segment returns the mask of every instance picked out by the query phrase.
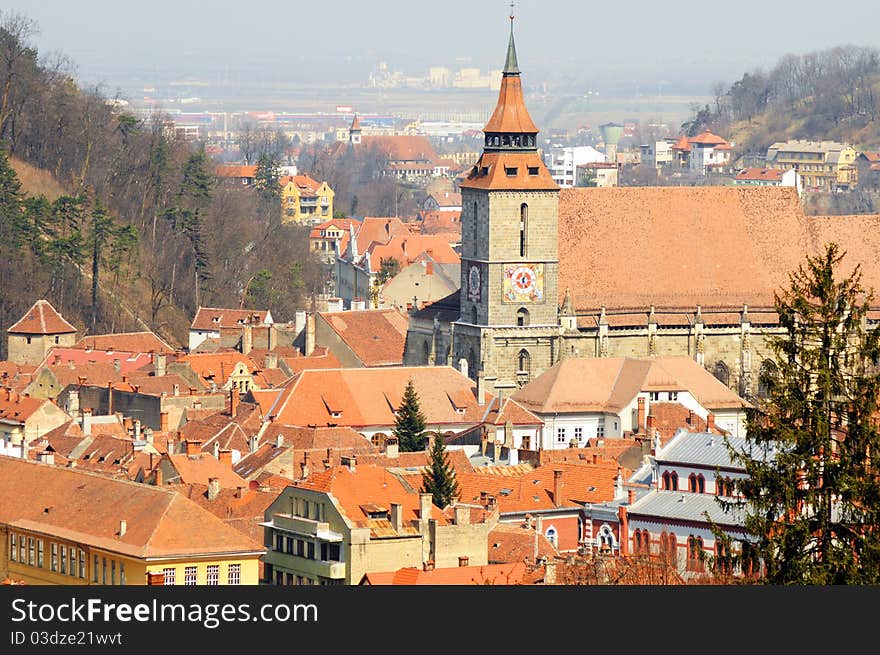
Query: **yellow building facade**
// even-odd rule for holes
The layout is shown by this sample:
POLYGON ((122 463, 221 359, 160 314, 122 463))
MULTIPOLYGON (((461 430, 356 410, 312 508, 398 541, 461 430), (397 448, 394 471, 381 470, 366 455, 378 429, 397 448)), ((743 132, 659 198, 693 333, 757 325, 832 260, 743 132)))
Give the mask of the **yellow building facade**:
POLYGON ((335 194, 326 182, 319 182, 306 175, 297 175, 281 178, 281 188, 282 222, 312 225, 331 219, 333 215, 333 202, 335 194))
POLYGON ((766 156, 766 163, 768 168, 783 170, 795 169, 802 179, 805 190, 824 191, 848 190, 856 186, 858 181, 858 173, 856 164, 857 152, 851 145, 830 141, 815 141, 794 140, 785 142, 778 142, 771 145, 766 156))

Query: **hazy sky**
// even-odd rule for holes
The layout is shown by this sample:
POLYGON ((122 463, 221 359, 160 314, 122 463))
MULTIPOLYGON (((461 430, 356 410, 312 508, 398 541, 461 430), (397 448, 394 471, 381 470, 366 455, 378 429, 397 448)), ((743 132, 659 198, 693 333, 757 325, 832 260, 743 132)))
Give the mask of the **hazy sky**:
MULTIPOLYGON (((78 79, 114 86, 152 76, 218 75, 238 71, 256 71, 273 79, 312 81, 324 77, 345 81, 363 81, 377 60, 410 74, 424 74, 428 66, 439 65, 501 68, 507 40, 509 3, 503 0, 446 0, 431 3, 413 0, 277 2, 229 0, 151 0, 135 3, 106 0, 4 0, 2 7, 36 19, 40 31, 35 41, 42 52, 61 51, 73 61, 78 79)), ((845 44, 879 47, 880 2, 874 0, 775 2, 771 0, 739 0, 721 3, 702 0, 554 0, 519 0, 515 6, 517 51, 526 83, 537 84, 543 79, 576 79, 600 85, 611 80, 626 80, 653 89, 656 85, 705 84, 707 92, 712 80, 731 82, 753 66, 771 67, 780 56, 789 52, 799 54, 845 44)))

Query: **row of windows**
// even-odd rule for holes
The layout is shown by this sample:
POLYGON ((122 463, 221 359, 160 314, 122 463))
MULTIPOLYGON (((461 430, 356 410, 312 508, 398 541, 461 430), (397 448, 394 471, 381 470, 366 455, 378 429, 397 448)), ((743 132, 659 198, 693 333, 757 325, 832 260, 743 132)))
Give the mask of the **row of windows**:
MULTIPOLYGON (((316 559, 316 542, 296 538, 279 533, 275 534, 275 551, 301 557, 312 560, 316 559)), ((321 542, 319 546, 320 561, 341 561, 341 548, 339 543, 333 543, 321 542)))
POLYGON ((93 559, 93 570, 92 579, 93 583, 105 585, 126 585, 125 562, 118 562, 118 579, 117 576, 117 561, 106 557, 100 557, 94 554, 93 559))
MULTIPOLYGON (((227 566, 227 585, 241 585, 241 564, 235 563, 227 566)), ((220 575, 220 566, 216 564, 206 566, 206 585, 214 586, 219 585, 220 575)), ((197 585, 198 575, 198 566, 184 566, 183 584, 186 586, 192 586, 197 585)), ((177 568, 173 567, 167 567, 163 569, 164 585, 169 586, 173 586, 177 584, 176 579, 177 568)))
POLYGON ((320 521, 325 521, 325 511, 324 504, 317 501, 312 501, 302 498, 290 498, 290 512, 291 516, 295 516, 311 520, 320 521))
MULTIPOLYGON (((49 550, 49 570, 76 578, 86 579, 86 555, 84 550, 50 541, 49 550)), ((45 543, 43 539, 10 533, 9 542, 10 547, 9 560, 38 568, 45 568, 45 543)))
POLYGON ((323 586, 332 585, 341 585, 345 582, 340 579, 327 579, 321 578, 317 579, 284 571, 275 570, 274 575, 274 584, 277 586, 314 586, 319 585, 323 586))
POLYGON ((672 391, 668 392, 650 392, 650 401, 659 401, 663 400, 676 401, 678 400, 678 391, 672 391))
MULTIPOLYGON (((735 492, 735 485, 730 477, 716 479, 716 496, 732 496, 735 492)), ((705 477, 701 474, 691 473, 688 479, 688 491, 694 493, 705 493, 705 477)), ((677 472, 673 471, 665 471, 662 475, 662 489, 675 491, 679 490, 679 480, 677 472)))
MULTIPOLYGON (((687 539, 685 570, 692 572, 704 572, 707 558, 702 537, 689 535, 687 539)), ((743 542, 737 568, 746 576, 754 576, 760 574, 760 563, 757 552, 753 545, 747 542, 743 542)), ((678 542, 675 534, 664 531, 659 537, 658 546, 660 558, 666 562, 677 567, 677 556, 678 542)), ((722 540, 716 540, 714 567, 716 571, 733 572, 735 559, 728 544, 722 540)), ((633 532, 632 547, 633 555, 649 555, 651 551, 651 533, 645 529, 637 529, 633 532)))
MULTIPOLYGON (((568 427, 557 427, 556 433, 557 437, 557 443, 566 443, 568 436, 568 427)), ((580 442, 583 440, 584 435, 583 426, 575 426, 573 429, 573 438, 580 442)), ((605 427, 604 422, 600 422, 596 427, 596 437, 601 438, 605 436, 605 427)))

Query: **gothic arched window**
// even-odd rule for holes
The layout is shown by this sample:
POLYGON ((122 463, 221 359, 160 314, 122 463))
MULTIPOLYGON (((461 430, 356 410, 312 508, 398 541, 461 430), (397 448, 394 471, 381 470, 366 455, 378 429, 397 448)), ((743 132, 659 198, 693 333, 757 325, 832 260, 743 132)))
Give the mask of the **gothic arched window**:
POLYGON ((713 373, 714 377, 724 384, 725 386, 729 386, 730 376, 730 372, 728 366, 722 361, 720 360, 716 362, 713 373))
POLYGON ((525 326, 529 325, 529 321, 530 319, 528 310, 525 308, 518 308, 516 316, 516 322, 517 326, 525 326))
POLYGON ((517 371, 520 373, 530 374, 530 355, 528 351, 524 349, 519 351, 518 358, 518 367, 517 371))

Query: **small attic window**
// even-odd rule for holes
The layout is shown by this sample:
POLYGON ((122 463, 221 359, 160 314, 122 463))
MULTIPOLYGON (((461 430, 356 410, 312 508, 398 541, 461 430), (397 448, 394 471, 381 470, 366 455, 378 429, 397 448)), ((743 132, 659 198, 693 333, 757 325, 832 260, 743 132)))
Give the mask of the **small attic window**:
POLYGON ((489 168, 484 166, 480 169, 480 173, 478 173, 482 176, 484 176, 488 175, 489 171, 489 168))
POLYGON ((508 177, 513 177, 517 176, 518 172, 518 168, 516 167, 505 167, 505 172, 508 177))
POLYGON ((512 489, 510 488, 504 488, 499 491, 500 495, 504 496, 508 496, 512 493, 512 489))
POLYGON ((535 167, 529 166, 528 169, 528 175, 532 176, 536 176, 539 175, 539 167, 535 167))

